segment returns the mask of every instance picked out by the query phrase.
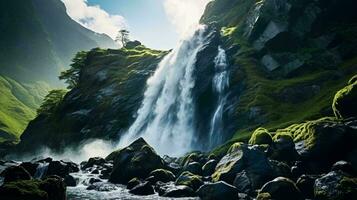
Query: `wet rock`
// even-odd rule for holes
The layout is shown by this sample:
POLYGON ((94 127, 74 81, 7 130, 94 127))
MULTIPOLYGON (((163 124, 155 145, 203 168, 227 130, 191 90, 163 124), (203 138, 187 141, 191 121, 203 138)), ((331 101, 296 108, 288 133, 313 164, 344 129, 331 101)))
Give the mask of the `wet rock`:
POLYGON ((91 158, 86 162, 81 163, 81 169, 84 170, 92 167, 96 165, 99 166, 103 166, 106 162, 107 161, 103 158, 98 157, 95 157, 91 158))
POLYGON ((339 161, 337 162, 332 166, 331 171, 339 171, 339 170, 346 173, 351 175, 355 175, 355 172, 353 167, 351 163, 344 161, 339 161))
POLYGON ((99 182, 103 182, 99 179, 95 178, 90 178, 88 182, 90 183, 88 184, 98 183, 99 182))
POLYGON ((176 185, 185 185, 190 187, 195 191, 202 185, 203 185, 202 177, 197 175, 195 175, 191 173, 186 171, 187 172, 184 172, 179 176, 175 182, 176 185))
POLYGON ((159 169, 152 171, 149 175, 151 184, 152 183, 155 183, 159 181, 166 183, 167 182, 174 181, 175 179, 175 175, 171 172, 167 170, 163 169, 159 169))
POLYGON ((24 162, 19 165, 21 166, 32 175, 30 176, 34 176, 36 172, 37 168, 39 165, 38 163, 28 162, 24 162))
POLYGON ((259 144, 257 145, 264 144, 271 144, 273 142, 271 134, 269 133, 267 129, 263 128, 257 128, 253 133, 249 141, 249 144, 254 145, 259 144))
POLYGON ((55 176, 50 176, 40 182, 39 188, 44 191, 48 194, 48 199, 55 200, 66 200, 66 186, 61 177, 55 176))
POLYGON ((253 186, 258 188, 269 180, 274 179, 274 171, 270 163, 265 154, 265 153, 253 146, 253 147, 241 143, 233 144, 227 154, 221 159, 217 165, 215 173, 212 176, 212 180, 215 182, 220 181, 224 181, 230 184, 233 184, 236 174, 245 170, 247 174, 254 178, 253 186))
POLYGON ((155 192, 152 186, 149 182, 145 182, 143 183, 142 183, 136 186, 132 189, 129 192, 136 195, 150 195, 155 193, 155 192))
POLYGON ((192 188, 189 187, 184 185, 175 185, 172 183, 160 183, 155 186, 155 190, 157 191, 160 196, 167 197, 175 198, 186 197, 192 197, 196 196, 196 195, 192 188))
POLYGON ((298 156, 298 154, 295 148, 295 144, 292 137, 290 135, 278 134, 274 136, 274 142, 271 146, 270 150, 271 152, 269 157, 275 160, 286 161, 290 161, 297 160, 298 156))
POLYGON ((316 179, 314 186, 314 191, 315 199, 327 200, 343 200, 356 199, 357 195, 357 178, 353 177, 350 176, 340 171, 333 171, 329 173, 320 178, 316 179))
POLYGON ((222 181, 221 181, 214 183, 210 183, 202 185, 198 190, 197 193, 202 200, 236 200, 238 195, 238 191, 237 188, 222 181))
POLYGON ((302 193, 303 194, 305 198, 312 199, 314 198, 314 184, 316 179, 320 177, 319 176, 313 175, 303 175, 297 180, 296 185, 302 193))
POLYGON ((67 175, 64 179, 64 181, 66 185, 66 186, 71 187, 75 187, 77 185, 77 181, 73 176, 69 175, 67 175))
POLYGON ((334 98, 332 107, 335 115, 337 118, 344 119, 357 116, 357 82, 355 78, 352 78, 348 85, 344 88, 337 92, 334 98))
POLYGON ((198 175, 202 175, 202 165, 198 162, 191 162, 187 164, 183 169, 183 171, 188 171, 194 174, 198 175))
POLYGON ((215 169, 216 166, 218 162, 216 161, 218 160, 212 159, 210 160, 205 164, 203 165, 202 170, 202 175, 205 176, 210 176, 214 173, 215 169))
POLYGON ((261 189, 259 193, 266 193, 270 194, 271 198, 275 200, 284 200, 288 199, 293 200, 304 200, 300 191, 297 187, 294 182, 289 179, 283 177, 279 177, 265 184, 261 189))
POLYGON ((86 190, 94 190, 102 192, 107 192, 115 190, 117 190, 117 187, 113 184, 106 182, 95 182, 86 188, 88 189, 86 190))
POLYGON ((153 148, 148 145, 143 138, 139 138, 139 139, 135 141, 129 146, 118 151, 114 153, 114 165, 113 170, 109 179, 110 182, 117 183, 121 183, 125 184, 131 179, 135 177, 142 178, 146 178, 149 174, 151 172, 156 169, 164 168, 163 160, 156 153, 153 148))
POLYGON ((292 174, 289 166, 283 162, 278 161, 274 160, 270 160, 270 164, 273 169, 274 173, 274 176, 277 177, 284 177, 291 178, 292 176, 292 174))
POLYGON ((48 167, 46 175, 48 176, 52 175, 56 175, 64 178, 65 177, 70 174, 70 167, 65 163, 61 161, 53 161, 51 162, 50 162, 48 167))
POLYGON ((32 177, 31 176, 29 172, 25 170, 26 169, 21 166, 11 166, 7 168, 1 173, 2 178, 3 176, 4 178, 4 183, 7 183, 22 180, 31 180, 32 177))
POLYGON ((254 199, 247 194, 243 193, 238 193, 238 199, 241 200, 252 200, 254 199))
POLYGON ((141 182, 140 179, 136 178, 134 178, 130 180, 127 184, 127 189, 131 190, 132 189, 138 185, 142 183, 141 182))
POLYGON ((240 192, 249 194, 253 192, 253 187, 250 178, 247 173, 247 172, 243 170, 242 172, 237 173, 235 180, 234 180, 233 184, 237 189, 240 192))

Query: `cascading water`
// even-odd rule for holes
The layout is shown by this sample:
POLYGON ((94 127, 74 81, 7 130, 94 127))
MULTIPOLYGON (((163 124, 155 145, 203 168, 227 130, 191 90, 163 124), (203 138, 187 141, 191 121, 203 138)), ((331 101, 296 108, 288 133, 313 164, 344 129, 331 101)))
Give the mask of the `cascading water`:
POLYGON ((138 137, 141 136, 161 154, 179 155, 191 150, 191 146, 194 139, 195 126, 194 119, 195 109, 192 94, 192 90, 195 85, 195 81, 193 77, 197 54, 207 43, 208 38, 205 34, 206 27, 200 25, 197 30, 189 37, 181 42, 178 47, 168 54, 160 63, 153 76, 148 79, 147 83, 147 87, 142 104, 137 113, 137 117, 135 121, 129 129, 126 135, 121 138, 121 144, 128 144, 138 137))
POLYGON ((226 51, 219 46, 218 49, 218 53, 214 61, 215 63, 215 74, 213 78, 213 89, 214 93, 218 96, 217 106, 213 115, 210 126, 210 132, 209 136, 210 142, 210 146, 212 147, 222 142, 223 126, 223 110, 226 103, 226 92, 229 85, 229 75, 226 51))
POLYGON ((37 167, 36 171, 34 175, 34 178, 39 179, 43 178, 47 171, 49 164, 50 163, 45 162, 43 163, 39 163, 39 165, 37 167))

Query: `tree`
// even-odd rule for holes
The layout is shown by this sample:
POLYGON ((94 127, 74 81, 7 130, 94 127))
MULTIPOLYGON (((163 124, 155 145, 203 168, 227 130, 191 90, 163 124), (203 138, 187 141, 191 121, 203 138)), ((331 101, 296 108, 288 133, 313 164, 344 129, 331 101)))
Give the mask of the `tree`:
POLYGON ((56 90, 52 90, 48 93, 44 99, 43 103, 37 111, 38 115, 42 114, 51 115, 56 111, 63 99, 67 91, 62 89, 58 89, 56 90))
POLYGON ((129 41, 130 41, 129 38, 129 31, 127 30, 123 29, 119 31, 118 30, 118 35, 116 37, 115 41, 122 44, 122 45, 124 48, 129 41))
POLYGON ((67 88, 70 89, 72 89, 78 85, 79 79, 81 69, 85 66, 85 61, 87 57, 87 52, 83 51, 79 51, 72 60, 72 63, 70 69, 67 70, 62 72, 61 73, 59 77, 60 80, 65 80, 65 84, 66 82, 68 84, 67 88))

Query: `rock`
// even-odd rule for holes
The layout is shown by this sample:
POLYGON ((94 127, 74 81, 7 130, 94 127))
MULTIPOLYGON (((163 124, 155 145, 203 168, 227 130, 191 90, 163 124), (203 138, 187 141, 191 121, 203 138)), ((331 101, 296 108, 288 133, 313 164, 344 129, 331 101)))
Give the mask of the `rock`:
POLYGON ((107 192, 119 189, 115 186, 116 185, 106 182, 95 182, 86 188, 88 189, 86 190, 93 190, 101 192, 107 192))
POLYGON ((294 179, 298 179, 299 177, 307 172, 306 167, 305 167, 303 162, 299 161, 298 162, 297 160, 291 168, 291 172, 292 176, 294 179))
POLYGON ((258 50, 262 50, 267 42, 274 38, 275 37, 279 34, 288 30, 288 24, 283 22, 270 21, 266 28, 262 34, 253 44, 254 48, 258 50))
POLYGON ((136 41, 129 41, 125 44, 125 48, 132 49, 130 48, 134 48, 138 46, 142 45, 139 41, 135 40, 136 41))
POLYGON ((351 163, 344 161, 339 161, 337 162, 332 166, 331 171, 337 171, 341 170, 342 172, 347 173, 351 175, 355 175, 355 172, 353 167, 351 163))
POLYGON ((273 169, 274 173, 274 176, 277 177, 284 177, 291 178, 292 176, 292 174, 289 166, 283 162, 281 162, 274 160, 270 160, 270 164, 273 169))
POLYGON ((260 193, 258 194, 256 199, 259 200, 274 200, 270 197, 272 196, 268 193, 260 193))
POLYGON ((309 199, 313 199, 314 197, 314 185, 315 181, 318 177, 319 176, 309 175, 303 175, 297 180, 296 185, 304 196, 305 198, 309 199))
POLYGON ((25 170, 29 172, 31 176, 34 176, 36 172, 37 168, 39 165, 38 163, 28 162, 24 162, 19 165, 22 166, 25 170))
POLYGON ((103 182, 99 179, 95 178, 90 178, 88 182, 90 183, 88 184, 98 183, 99 182, 103 182))
POLYGON ((156 153, 153 148, 148 145, 143 138, 139 138, 139 139, 135 141, 127 147, 122 149, 116 153, 114 161, 114 165, 113 170, 110 176, 109 181, 115 183, 120 183, 125 184, 131 179, 135 177, 141 178, 145 178, 154 170, 159 169, 164 167, 163 160, 156 153))
POLYGON ((202 175, 202 165, 198 162, 191 162, 187 164, 183 169, 183 171, 188 171, 194 174, 198 175, 202 175))
POLYGON ((203 163, 207 162, 207 158, 206 158, 205 154, 204 154, 201 152, 193 152, 188 154, 182 158, 181 165, 185 167, 186 166, 189 164, 194 162, 203 163))
POLYGON ((350 81, 348 85, 336 93, 335 97, 334 98, 332 107, 334 112, 335 116, 340 119, 344 119, 352 117, 357 117, 357 82, 355 78, 352 78, 353 81, 350 81))
POLYGON ((210 160, 205 164, 204 165, 202 168, 202 175, 205 176, 210 176, 214 173, 215 169, 216 166, 218 162, 216 161, 218 160, 212 159, 210 160))
POLYGON ((69 175, 67 175, 64 179, 64 181, 67 187, 75 187, 77 185, 77 181, 73 176, 69 175))
POLYGON ((203 185, 202 177, 197 175, 195 175, 189 172, 185 171, 179 176, 175 182, 176 185, 185 185, 190 187, 195 191, 202 185, 203 185))
POLYGON ((95 170, 91 171, 91 174, 99 174, 101 172, 97 169, 93 169, 95 170))
POLYGON ((294 182, 289 179, 283 177, 279 177, 265 184, 261 189, 259 193, 266 193, 270 194, 271 198, 275 200, 287 200, 285 199, 294 200, 304 200, 300 191, 297 187, 294 182))
POLYGON ((196 196, 196 194, 193 190, 193 189, 187 186, 183 185, 175 185, 172 183, 160 183, 155 186, 155 190, 157 191, 160 196, 167 197, 175 198, 186 197, 192 197, 196 196))
POLYGON ((66 200, 66 186, 61 177, 55 176, 49 176, 44 180, 40 182, 39 188, 44 191, 48 194, 48 199, 55 200, 66 200))
POLYGON ((175 175, 171 172, 167 170, 163 169, 158 169, 151 172, 150 171, 149 177, 153 177, 149 180, 153 181, 150 183, 155 183, 159 181, 166 183, 166 182, 175 181, 175 175))
POLYGON ((280 65, 276 59, 274 59, 271 55, 267 54, 268 55, 264 55, 261 60, 261 64, 269 71, 273 71, 278 68, 280 67, 280 65))
POLYGON ((71 172, 70 167, 65 163, 61 161, 53 161, 49 163, 46 175, 48 176, 52 175, 56 175, 61 177, 64 178, 71 172))
POLYGON ((86 162, 81 163, 81 169, 84 169, 82 170, 87 169, 93 167, 95 165, 99 166, 103 166, 106 162, 106 160, 102 158, 98 157, 93 157, 95 158, 91 158, 86 162))
POLYGON ((141 183, 140 179, 136 178, 134 178, 130 180, 127 184, 127 189, 130 190, 137 186, 137 185, 141 184, 141 183))
POLYGON ((129 192, 136 195, 150 195, 155 193, 155 192, 152 186, 149 182, 145 182, 143 183, 142 183, 136 186, 132 189, 129 192))
POLYGON ((32 178, 29 172, 25 170, 26 169, 21 166, 11 166, 7 168, 0 174, 4 177, 4 183, 7 183, 22 180, 31 180, 32 178))
POLYGON ((239 192, 244 193, 251 194, 253 190, 252 184, 250 179, 246 171, 242 170, 244 171, 237 173, 236 177, 233 183, 233 184, 237 189, 239 192))
POLYGON ((221 181, 214 183, 210 183, 202 185, 198 190, 197 193, 202 200, 236 200, 238 196, 238 192, 237 188, 222 181, 221 181))
POLYGON ((329 173, 320 178, 316 179, 314 186, 314 191, 315 199, 322 200, 349 200, 356 199, 357 195, 357 178, 353 177, 350 176, 340 171, 333 171, 329 173))
POLYGON ((272 138, 274 139, 274 143, 272 145, 270 149, 270 155, 269 157, 275 160, 286 161, 290 161, 297 160, 298 156, 299 156, 295 148, 295 144, 292 137, 290 135, 286 134, 287 135, 281 134, 277 134, 272 138))
POLYGON ((273 142, 271 134, 269 133, 267 129, 263 128, 257 128, 253 133, 249 141, 249 144, 253 145, 258 144, 271 144, 273 142))
POLYGON ((216 167, 216 170, 212 177, 213 182, 224 181, 230 184, 233 184, 236 174, 245 170, 248 175, 252 178, 251 180, 254 188, 259 188, 265 183, 273 178, 274 178, 274 172, 272 167, 264 152, 263 152, 256 147, 252 147, 245 144, 239 143, 234 143, 228 151, 226 155, 220 160, 216 167))
POLYGON ((242 193, 238 193, 238 200, 253 200, 253 198, 251 198, 248 194, 242 193))

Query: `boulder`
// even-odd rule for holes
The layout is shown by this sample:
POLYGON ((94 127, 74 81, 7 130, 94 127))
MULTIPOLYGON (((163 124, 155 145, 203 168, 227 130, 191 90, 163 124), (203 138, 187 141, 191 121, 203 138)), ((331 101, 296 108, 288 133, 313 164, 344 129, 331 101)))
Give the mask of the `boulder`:
POLYGON ((101 166, 105 164, 106 162, 107 161, 103 158, 97 157, 93 157, 95 158, 91 158, 86 162, 82 162, 81 165, 81 169, 83 170, 93 167, 94 165, 101 166))
POLYGON ((64 179, 64 183, 65 183, 67 187, 75 187, 77 185, 77 181, 73 176, 69 175, 67 175, 64 179))
POLYGON ((273 142, 271 134, 269 133, 267 129, 263 128, 257 128, 253 133, 249 141, 249 144, 253 145, 258 144, 271 144, 273 142))
POLYGON ((296 185, 302 193, 303 194, 305 198, 309 199, 313 199, 314 197, 314 184, 316 179, 319 178, 318 176, 314 175, 301 175, 303 176, 299 177, 296 183, 296 185))
POLYGON ((202 175, 202 165, 198 162, 191 162, 187 164, 183 169, 183 171, 188 171, 194 174, 198 175, 202 175))
POLYGON ((193 189, 188 186, 182 185, 176 185, 172 183, 165 183, 159 182, 155 187, 155 189, 158 193, 160 196, 174 198, 188 197, 192 197, 196 196, 196 194, 193 190, 193 189))
POLYGON ((49 177, 42 181, 40 180, 20 180, 7 183, 0 187, 0 195, 2 200, 13 200, 17 199, 36 200, 66 200, 66 188, 63 182, 60 177, 49 177))
POLYGON ((202 175, 205 176, 210 176, 214 173, 215 169, 216 166, 218 162, 216 161, 218 160, 212 159, 210 160, 205 164, 203 165, 202 170, 202 175))
POLYGON ((163 160, 156 153, 153 148, 148 145, 143 138, 139 138, 139 139, 135 141, 127 147, 120 150, 115 153, 113 170, 110 176, 109 181, 115 183, 120 183, 125 184, 131 179, 135 177, 144 178, 148 177, 149 173, 154 170, 159 169, 164 167, 163 160))
POLYGON ((34 176, 37 170, 37 168, 39 165, 38 163, 28 162, 24 162, 19 165, 22 166, 25 170, 29 172, 31 176, 34 176))
POLYGON ((300 191, 297 187, 294 182, 289 179, 283 177, 279 177, 275 179, 266 183, 261 189, 259 193, 266 193, 270 194, 271 198, 275 200, 287 200, 285 199, 294 200, 304 200, 304 199, 300 191))
POLYGON ((315 199, 322 200, 349 200, 356 199, 357 195, 357 178, 353 177, 350 176, 340 171, 333 171, 325 175, 320 178, 316 179, 314 186, 314 191, 315 199))
POLYGON ((237 188, 222 181, 218 181, 220 182, 212 183, 208 183, 203 185, 198 189, 197 193, 199 197, 203 200, 236 200, 238 196, 238 192, 237 188))
POLYGON ((166 182, 175 181, 175 175, 170 171, 163 169, 158 169, 151 172, 150 171, 149 177, 151 177, 150 180, 151 183, 155 183, 159 181, 166 183, 166 182))
POLYGON ((3 176, 4 178, 4 183, 7 183, 15 181, 24 180, 31 180, 32 178, 29 172, 25 170, 26 169, 21 166, 11 166, 7 168, 1 173, 2 178, 3 176))
POLYGON ((106 192, 113 191, 118 189, 117 186, 111 183, 107 182, 97 182, 95 181, 85 189, 89 190, 93 190, 101 192, 106 192))
POLYGON ((78 172, 79 170, 77 165, 73 163, 69 162, 59 161, 51 161, 48 166, 46 175, 48 176, 55 175, 59 176, 63 178, 65 178, 70 173, 74 172, 78 172))
POLYGON ((237 173, 237 174, 233 183, 233 184, 237 189, 238 191, 242 193, 246 193, 248 194, 252 193, 253 189, 252 184, 250 178, 245 170, 244 170, 241 172, 237 173))
POLYGON ((175 182, 176 185, 184 185, 188 186, 194 190, 195 191, 202 185, 203 185, 202 177, 197 175, 195 175, 189 172, 185 171, 179 176, 175 182))
POLYGON ((152 186, 149 182, 145 182, 143 183, 142 183, 136 186, 129 191, 131 193, 137 195, 150 195, 155 193, 155 192, 152 186))
POLYGON ((127 189, 130 190, 134 188, 136 186, 140 184, 141 184, 141 183, 140 179, 136 178, 134 178, 130 180, 127 184, 127 189))
POLYGON ((269 157, 275 160, 286 161, 290 161, 297 160, 298 156, 299 156, 295 148, 295 144, 291 135, 287 134, 280 134, 282 133, 274 135, 273 139, 274 141, 270 149, 270 153, 269 157))
POLYGON ((344 161, 339 161, 337 162, 332 166, 331 171, 339 171, 339 170, 345 173, 347 173, 351 175, 355 175, 355 172, 353 167, 351 163, 344 161))
POLYGON ((274 171, 271 165, 264 152, 260 151, 257 146, 249 146, 245 144, 239 143, 234 143, 228 151, 226 155, 220 160, 216 167, 216 170, 212 176, 213 182, 224 181, 230 184, 233 184, 236 174, 245 170, 248 175, 253 178, 252 183, 254 188, 259 188, 265 183, 273 178, 274 178, 274 171))
POLYGON ((334 98, 332 107, 334 112, 335 116, 340 119, 344 119, 352 117, 357 117, 357 83, 356 78, 352 78, 348 85, 336 93, 336 94, 334 98))

